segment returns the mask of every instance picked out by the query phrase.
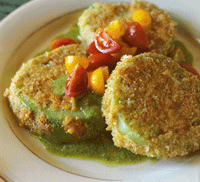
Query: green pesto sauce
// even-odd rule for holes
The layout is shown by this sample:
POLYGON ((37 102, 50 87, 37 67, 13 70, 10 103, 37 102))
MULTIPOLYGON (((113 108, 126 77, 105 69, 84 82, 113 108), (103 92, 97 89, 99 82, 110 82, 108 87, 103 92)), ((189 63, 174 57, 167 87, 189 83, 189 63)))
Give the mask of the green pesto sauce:
POLYGON ((158 161, 158 159, 135 154, 126 149, 115 147, 111 138, 111 134, 107 132, 101 134, 94 138, 86 140, 79 142, 68 144, 56 144, 49 141, 45 139, 40 137, 39 139, 40 141, 43 145, 46 150, 47 151, 51 154, 60 157, 65 157, 78 159, 87 160, 91 160, 99 162, 107 166, 113 166, 124 165, 137 164, 143 162, 147 160, 151 163, 154 163, 158 161))
POLYGON ((78 38, 79 32, 79 28, 77 24, 78 23, 73 23, 70 27, 70 28, 67 32, 67 33, 59 35, 52 40, 54 40, 60 38, 70 38, 75 40, 80 43, 80 40, 78 38))
MULTIPOLYGON (((80 40, 78 38, 79 32, 79 28, 77 24, 75 23, 73 23, 70 27, 70 28, 67 32, 67 33, 59 35, 52 40, 53 42, 55 39, 62 38, 70 38, 75 40, 80 43, 80 40)), ((51 51, 50 47, 48 47, 38 53, 37 54, 36 53, 34 57, 36 57, 42 55, 46 52, 50 52, 51 51)))

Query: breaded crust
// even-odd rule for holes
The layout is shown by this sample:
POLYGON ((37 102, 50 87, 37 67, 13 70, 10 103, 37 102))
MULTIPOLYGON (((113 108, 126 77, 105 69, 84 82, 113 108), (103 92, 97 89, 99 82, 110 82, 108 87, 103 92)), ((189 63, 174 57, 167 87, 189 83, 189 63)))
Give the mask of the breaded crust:
POLYGON ((63 46, 32 59, 22 65, 22 66, 12 79, 11 86, 5 91, 4 96, 8 98, 11 107, 14 113, 19 119, 20 125, 25 127, 36 133, 43 135, 48 131, 52 131, 55 126, 55 123, 50 122, 44 113, 39 110, 44 109, 48 107, 54 111, 59 110, 76 110, 74 105, 70 98, 64 95, 62 97, 55 94, 52 90, 51 81, 56 79, 62 76, 66 75, 64 60, 66 56, 71 55, 75 55, 81 57, 86 57, 85 46, 79 45, 73 45, 63 46), (37 114, 23 105, 20 96, 29 101, 39 108, 37 114))
POLYGON ((191 152, 199 149, 200 139, 200 81, 196 76, 182 68, 178 63, 169 58, 158 54, 146 53, 134 57, 130 56, 124 56, 115 69, 108 80, 107 88, 103 100, 103 105, 102 109, 108 126, 108 130, 111 130, 114 142, 116 146, 128 149, 135 153, 160 158, 171 158, 178 155, 183 156, 191 152), (125 133, 119 129, 119 125, 120 121, 118 116, 119 112, 124 118, 124 119, 130 126, 129 134, 125 133), (139 142, 130 138, 130 133, 136 132, 139 139, 142 139, 143 142, 139 142))
POLYGON ((117 19, 123 24, 126 29, 132 21, 132 16, 134 11, 138 9, 143 9, 147 11, 151 15, 152 19, 151 27, 146 31, 146 34, 150 43, 149 48, 150 51, 155 49, 160 53, 166 55, 170 52, 171 44, 173 42, 173 38, 176 32, 176 22, 172 20, 166 11, 158 8, 157 6, 149 2, 143 1, 139 1, 135 0, 132 4, 109 4, 105 3, 105 4, 96 3, 91 6, 83 12, 79 19, 78 24, 80 28, 80 34, 83 42, 85 42, 89 45, 93 40, 94 36, 94 32, 99 28, 104 28, 109 25, 110 22, 117 19))

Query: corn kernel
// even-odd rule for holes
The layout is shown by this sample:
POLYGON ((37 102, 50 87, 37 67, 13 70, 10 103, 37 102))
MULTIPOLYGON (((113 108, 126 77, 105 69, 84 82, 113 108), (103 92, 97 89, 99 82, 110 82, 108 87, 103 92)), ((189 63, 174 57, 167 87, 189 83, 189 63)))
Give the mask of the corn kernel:
POLYGON ((134 11, 133 16, 133 20, 134 22, 138 22, 145 30, 149 29, 151 24, 152 19, 150 14, 146 11, 142 9, 137 9, 139 10, 134 11))
POLYGON ((105 32, 109 34, 111 37, 116 38, 123 36, 125 32, 124 26, 118 21, 120 20, 116 20, 112 21, 105 29, 105 32))

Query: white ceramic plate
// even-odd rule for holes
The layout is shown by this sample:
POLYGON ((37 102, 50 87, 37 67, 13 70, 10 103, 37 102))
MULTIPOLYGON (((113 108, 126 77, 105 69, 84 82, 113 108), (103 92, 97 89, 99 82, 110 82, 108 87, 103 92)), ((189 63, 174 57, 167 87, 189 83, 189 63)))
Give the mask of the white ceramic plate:
MULTIPOLYGON (((189 157, 183 158, 179 158, 168 160, 161 160, 155 164, 150 164, 147 162, 135 165, 112 167, 108 167, 96 162, 55 157, 49 154, 42 148, 41 144, 29 135, 27 131, 19 127, 16 118, 8 106, 8 102, 3 96, 4 89, 9 87, 11 78, 20 67, 22 63, 34 56, 34 54, 47 47, 52 39, 58 34, 65 33, 71 22, 75 21, 81 12, 70 13, 91 5, 95 0, 82 1, 80 0, 35 0, 24 5, 12 13, 0 22, 0 81, 1 85, 0 90, 0 176, 9 181, 96 181, 119 181, 123 180, 142 181, 175 181, 179 180, 186 181, 199 181, 200 161, 200 156, 199 152, 189 157)), ((200 70, 200 65, 198 61, 200 54, 199 52, 200 48, 198 41, 200 37, 200 16, 199 9, 200 3, 193 0, 189 2, 181 0, 151 0, 151 2, 156 3, 159 7, 167 10, 172 17, 179 22, 179 31, 177 37, 187 45, 194 57, 194 67, 200 70)), ((100 2, 118 2, 120 1, 107 1, 100 2)), ((128 2, 121 0, 120 2, 128 2)))

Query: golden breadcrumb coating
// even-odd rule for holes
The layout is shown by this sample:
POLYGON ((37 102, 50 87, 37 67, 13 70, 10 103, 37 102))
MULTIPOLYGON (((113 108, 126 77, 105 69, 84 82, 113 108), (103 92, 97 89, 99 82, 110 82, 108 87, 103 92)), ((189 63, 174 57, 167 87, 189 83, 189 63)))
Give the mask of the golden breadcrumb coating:
POLYGON ((93 40, 94 36, 94 32, 99 28, 104 28, 108 26, 110 22, 117 19, 123 24, 125 29, 127 28, 129 24, 133 21, 132 16, 134 11, 138 9, 143 9, 151 15, 152 19, 151 27, 145 32, 148 38, 149 44, 149 50, 151 51, 156 49, 159 53, 166 55, 168 54, 171 48, 171 44, 175 35, 176 31, 176 22, 172 20, 166 11, 158 8, 157 6, 149 2, 143 1, 135 1, 130 4, 109 4, 107 3, 103 4, 99 3, 95 3, 83 12, 79 19, 78 24, 80 28, 80 34, 83 42, 87 43, 89 45, 93 40))
POLYGON ((107 88, 103 98, 103 113, 106 119, 106 123, 108 124, 108 130, 111 130, 114 142, 116 146, 126 148, 135 153, 160 158, 170 158, 178 155, 183 156, 191 152, 199 149, 200 139, 200 81, 196 76, 182 68, 178 63, 169 58, 158 54, 146 53, 134 57, 130 56, 124 56, 115 69, 108 80, 107 88), (130 138, 130 134, 124 133, 119 127, 120 120, 118 116, 119 112, 123 116, 125 121, 129 124, 130 128, 129 131, 133 133, 136 132, 138 138, 142 140, 142 142, 130 138))

